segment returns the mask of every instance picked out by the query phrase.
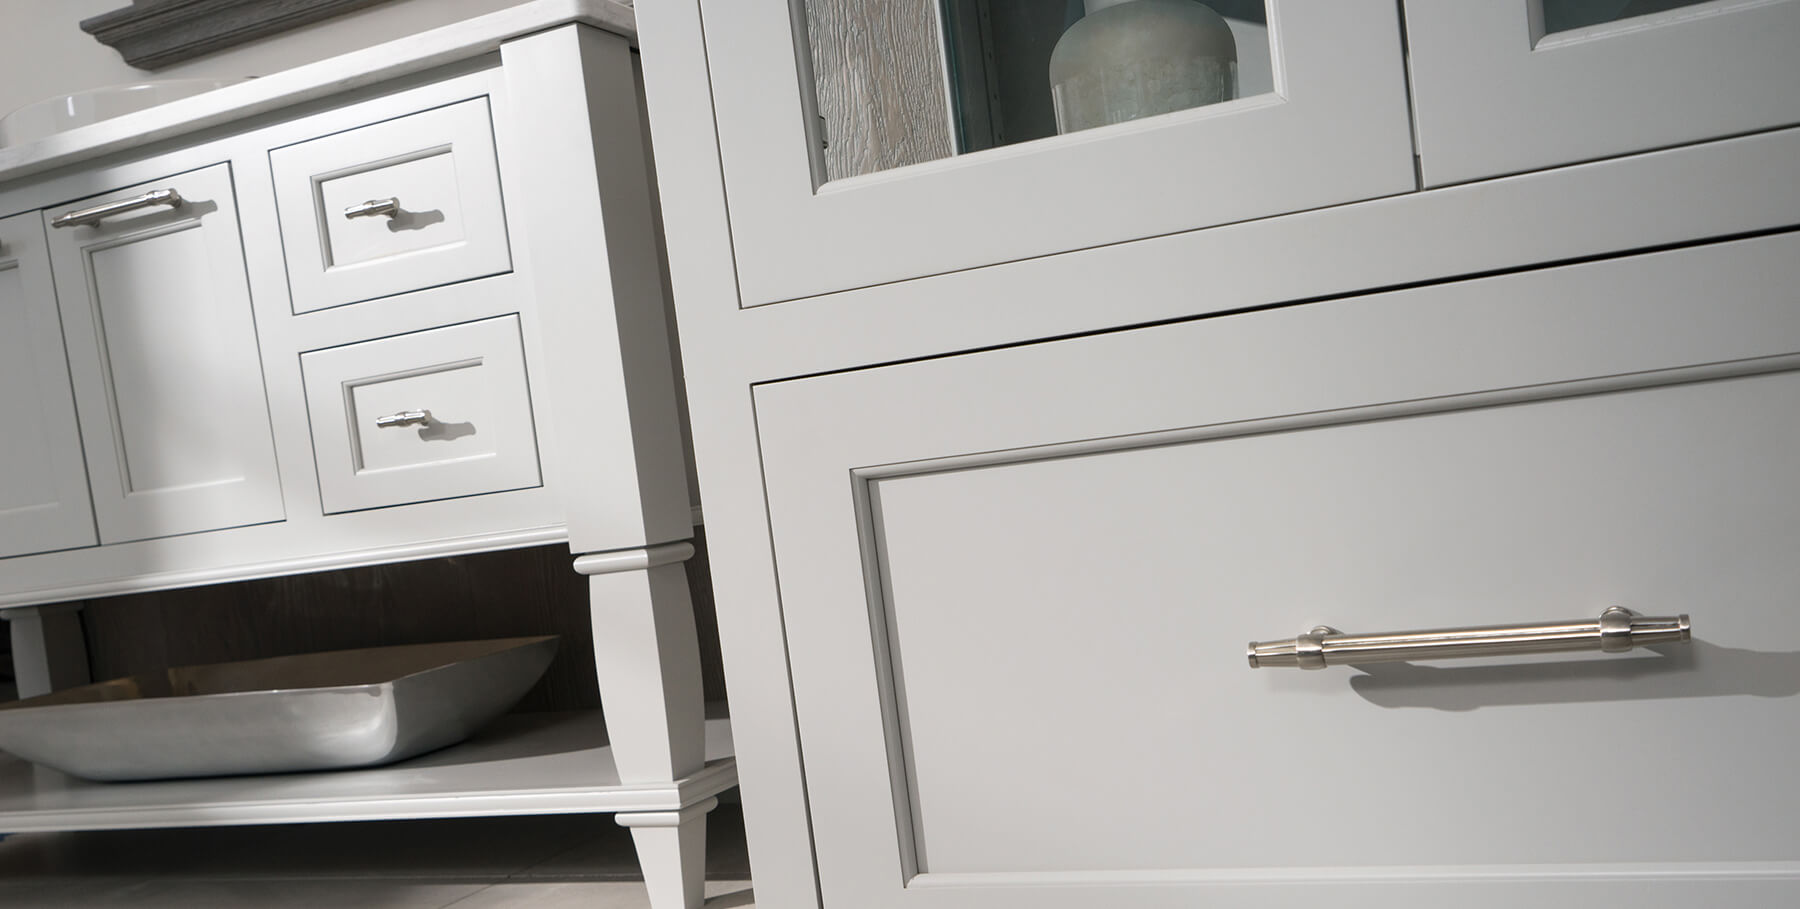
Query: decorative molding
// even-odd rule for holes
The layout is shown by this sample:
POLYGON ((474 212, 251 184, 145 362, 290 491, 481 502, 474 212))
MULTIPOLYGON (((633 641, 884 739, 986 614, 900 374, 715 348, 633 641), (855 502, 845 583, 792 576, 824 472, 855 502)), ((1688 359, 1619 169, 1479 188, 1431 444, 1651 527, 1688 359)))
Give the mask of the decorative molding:
POLYGON ((387 0, 133 0, 132 4, 79 22, 81 29, 118 51, 130 66, 153 70, 382 2, 387 0))

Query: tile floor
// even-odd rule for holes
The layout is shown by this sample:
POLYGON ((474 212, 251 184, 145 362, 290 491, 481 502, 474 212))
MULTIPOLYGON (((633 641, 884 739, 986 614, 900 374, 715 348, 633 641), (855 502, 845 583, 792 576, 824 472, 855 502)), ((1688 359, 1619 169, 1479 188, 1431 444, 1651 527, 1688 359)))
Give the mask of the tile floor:
MULTIPOLYGON (((629 834, 604 814, 222 828, 11 835, 0 842, 0 907, 7 909, 79 909, 126 906, 159 909, 234 909, 238 907, 374 909, 648 909, 629 834)), ((724 803, 708 817, 708 909, 754 908, 740 807, 724 803)))

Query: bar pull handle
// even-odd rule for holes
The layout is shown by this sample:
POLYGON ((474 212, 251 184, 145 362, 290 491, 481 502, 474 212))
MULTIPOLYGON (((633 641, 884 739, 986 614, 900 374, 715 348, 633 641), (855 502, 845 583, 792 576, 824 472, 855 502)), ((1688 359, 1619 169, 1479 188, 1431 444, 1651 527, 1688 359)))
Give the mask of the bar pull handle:
POLYGON ((1689 617, 1685 614, 1669 617, 1645 617, 1617 605, 1604 610, 1597 619, 1522 625, 1501 625, 1369 634, 1345 634, 1324 625, 1291 639, 1249 644, 1248 657, 1250 668, 1277 667, 1320 669, 1328 666, 1450 658, 1583 651, 1623 652, 1638 646, 1688 642, 1691 636, 1689 617))
POLYGON ((359 204, 347 207, 342 214, 348 219, 353 219, 361 217, 385 216, 391 219, 397 216, 400 210, 399 200, 395 196, 390 198, 369 200, 359 204))
POLYGON ((412 410, 378 417, 374 421, 377 428, 404 427, 410 425, 424 425, 430 423, 431 417, 428 410, 412 410))
POLYGON ((89 225, 97 225, 106 218, 147 207, 157 206, 180 207, 185 202, 174 188, 150 191, 138 196, 65 213, 51 220, 51 228, 62 228, 89 225))

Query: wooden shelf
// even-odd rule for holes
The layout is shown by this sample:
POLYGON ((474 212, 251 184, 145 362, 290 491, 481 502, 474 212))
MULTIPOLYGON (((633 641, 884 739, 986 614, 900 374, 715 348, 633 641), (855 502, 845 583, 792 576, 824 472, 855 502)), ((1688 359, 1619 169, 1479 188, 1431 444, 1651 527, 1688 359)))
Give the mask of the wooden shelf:
POLYGON ((0 833, 547 814, 675 811, 735 786, 736 768, 728 719, 707 720, 707 763, 700 772, 671 784, 621 784, 599 712, 521 714, 505 717, 464 743, 386 767, 343 771, 126 783, 91 783, 0 753, 0 833))

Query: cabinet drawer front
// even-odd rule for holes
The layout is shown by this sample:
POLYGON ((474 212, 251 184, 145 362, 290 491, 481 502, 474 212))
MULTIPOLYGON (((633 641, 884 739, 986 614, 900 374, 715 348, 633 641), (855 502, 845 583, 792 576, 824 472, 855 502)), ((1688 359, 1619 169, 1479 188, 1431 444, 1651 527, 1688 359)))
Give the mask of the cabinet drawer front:
POLYGON ((0 557, 92 545, 97 541, 81 453, 81 446, 42 222, 35 213, 0 219, 0 557))
POLYGON ((779 383, 757 390, 758 423, 824 902, 872 907, 1288 906, 1319 899, 1350 905, 1777 905, 1800 897, 1800 799, 1786 779, 1800 732, 1799 491, 1792 468, 1800 405, 1800 241, 1784 236, 779 383), (1248 668, 1244 642, 1292 637, 1320 624, 1362 633, 1589 617, 1616 603, 1649 614, 1692 613, 1694 641, 1662 651, 1303 670, 1248 668))
POLYGON ((1544 0, 1514 0, 1477 4, 1454 0, 1406 0, 1406 21, 1421 170, 1427 185, 1435 186, 1714 139, 1800 123, 1800 0, 1722 0, 1650 4, 1556 4, 1561 11, 1593 11, 1664 7, 1666 11, 1561 30, 1544 0))
POLYGON ((305 312, 503 272, 511 267, 487 99, 477 98, 274 150, 270 154, 295 313, 305 312))
POLYGON ((507 316, 302 354, 301 360, 325 512, 333 513, 539 486, 541 480, 517 316, 507 316))
POLYGON ((59 206, 43 213, 48 226, 64 215, 174 189, 181 202, 132 208, 94 223, 50 228, 49 241, 100 540, 113 543, 281 520, 284 513, 229 165, 218 165, 59 206))

